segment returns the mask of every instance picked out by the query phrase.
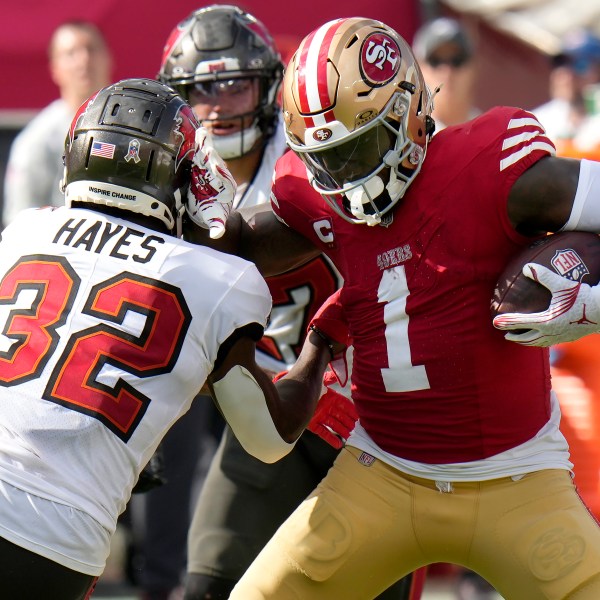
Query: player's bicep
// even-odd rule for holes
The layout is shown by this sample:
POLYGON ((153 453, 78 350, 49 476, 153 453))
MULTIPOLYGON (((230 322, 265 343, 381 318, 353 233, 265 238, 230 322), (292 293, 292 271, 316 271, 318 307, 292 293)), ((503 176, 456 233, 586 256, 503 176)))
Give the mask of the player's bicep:
POLYGON ((313 243, 280 221, 268 207, 250 214, 245 214, 244 224, 241 230, 239 255, 255 264, 263 276, 274 276, 288 271, 299 266, 316 257, 320 252, 313 243))
POLYGON ((573 202, 577 189, 580 166, 580 161, 572 159, 558 158, 549 156, 538 161, 528 169, 516 180, 511 189, 508 200, 508 216, 516 231, 525 235, 536 235, 541 233, 558 231, 567 221, 572 210, 573 202))

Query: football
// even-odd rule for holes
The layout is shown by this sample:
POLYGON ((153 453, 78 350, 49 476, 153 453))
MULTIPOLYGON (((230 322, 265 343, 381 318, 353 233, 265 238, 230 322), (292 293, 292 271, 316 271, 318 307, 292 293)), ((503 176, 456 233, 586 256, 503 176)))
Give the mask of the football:
POLYGON ((522 274, 523 266, 530 262, 542 265, 567 278, 594 285, 600 281, 600 237, 594 233, 572 231, 553 234, 537 241, 513 258, 500 276, 494 290, 491 305, 492 317, 501 314, 511 312, 530 313, 542 311, 548 308, 551 297, 550 290, 522 274))

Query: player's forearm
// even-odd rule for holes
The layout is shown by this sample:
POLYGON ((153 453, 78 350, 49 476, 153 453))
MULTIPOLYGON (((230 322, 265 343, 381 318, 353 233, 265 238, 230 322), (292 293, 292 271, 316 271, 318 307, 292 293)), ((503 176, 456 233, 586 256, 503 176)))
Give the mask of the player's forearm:
POLYGON ((274 420, 282 436, 286 440, 296 439, 306 427, 312 417, 322 390, 322 383, 323 375, 331 358, 330 351, 326 343, 313 332, 311 332, 296 363, 292 367, 286 376, 281 379, 275 384, 280 399, 277 418, 279 424, 274 420))
POLYGON ((219 251, 234 255, 239 255, 240 237, 240 231, 242 219, 238 212, 232 212, 227 221, 225 233, 221 238, 215 239, 210 238, 209 230, 203 228, 196 224, 190 219, 184 219, 183 226, 183 238, 188 242, 212 248, 219 251))
POLYGON ((321 393, 321 384, 323 375, 331 356, 328 344, 312 331, 298 360, 286 378, 273 384, 268 374, 257 365, 254 359, 255 346, 250 338, 239 338, 229 351, 221 365, 209 376, 209 384, 213 397, 238 440, 247 452, 265 462, 275 462, 289 452, 310 421, 321 393))

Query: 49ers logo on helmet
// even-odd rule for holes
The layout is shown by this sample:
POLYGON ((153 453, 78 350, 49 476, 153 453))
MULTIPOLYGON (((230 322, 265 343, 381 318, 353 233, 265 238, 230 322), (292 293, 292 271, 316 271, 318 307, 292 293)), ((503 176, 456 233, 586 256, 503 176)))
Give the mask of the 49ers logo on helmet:
POLYGON ((319 128, 318 130, 314 131, 312 135, 315 140, 321 142, 328 141, 326 140, 330 139, 333 134, 333 132, 328 128, 319 128))
POLYGON ((399 69, 401 61, 401 55, 399 47, 397 43, 392 37, 385 33, 379 32, 375 32, 367 36, 363 42, 360 54, 360 69, 363 76, 369 83, 375 87, 383 85, 395 77, 399 69))

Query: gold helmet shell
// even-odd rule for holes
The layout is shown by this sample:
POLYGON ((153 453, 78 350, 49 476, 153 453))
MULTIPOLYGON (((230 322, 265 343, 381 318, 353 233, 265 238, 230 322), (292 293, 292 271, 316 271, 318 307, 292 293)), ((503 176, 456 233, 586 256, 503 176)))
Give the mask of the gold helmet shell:
POLYGON ((328 22, 308 35, 301 43, 285 71, 282 97, 287 143, 306 164, 314 186, 337 212, 349 221, 375 225, 400 199, 420 169, 434 125, 430 115, 433 107, 430 93, 425 83, 420 69, 407 42, 395 31, 379 21, 363 18, 345 18, 328 22))

